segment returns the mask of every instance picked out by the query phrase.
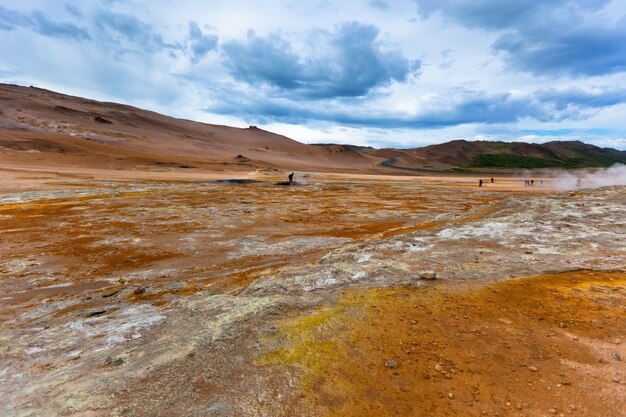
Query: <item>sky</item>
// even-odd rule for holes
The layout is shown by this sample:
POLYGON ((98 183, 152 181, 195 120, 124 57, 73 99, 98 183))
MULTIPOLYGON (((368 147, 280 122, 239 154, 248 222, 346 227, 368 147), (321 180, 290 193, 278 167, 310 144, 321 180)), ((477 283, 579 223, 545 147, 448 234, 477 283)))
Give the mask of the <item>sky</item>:
POLYGON ((600 146, 626 149, 626 0, 341 0, 267 0, 263 2, 247 0, 0 0, 0 82, 30 85, 95 99, 125 103, 176 117, 241 127, 255 125, 306 143, 348 143, 378 147, 417 147, 456 139, 543 142, 555 140, 580 140, 600 146))

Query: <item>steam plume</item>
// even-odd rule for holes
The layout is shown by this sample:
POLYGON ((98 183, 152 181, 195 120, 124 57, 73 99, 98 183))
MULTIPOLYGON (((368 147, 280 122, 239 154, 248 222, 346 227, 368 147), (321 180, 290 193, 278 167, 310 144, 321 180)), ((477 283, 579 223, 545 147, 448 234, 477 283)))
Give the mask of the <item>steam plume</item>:
POLYGON ((622 164, 616 164, 608 168, 604 168, 584 170, 578 170, 565 172, 561 171, 557 172, 552 172, 546 176, 552 177, 552 184, 554 188, 561 190, 571 190, 579 188, 596 188, 606 186, 613 186, 626 185, 626 165, 622 164))

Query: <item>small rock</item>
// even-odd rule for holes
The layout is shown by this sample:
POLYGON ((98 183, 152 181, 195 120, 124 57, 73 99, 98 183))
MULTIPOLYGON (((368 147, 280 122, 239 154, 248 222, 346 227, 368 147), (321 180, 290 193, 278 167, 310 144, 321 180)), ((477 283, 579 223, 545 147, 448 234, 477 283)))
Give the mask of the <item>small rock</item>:
POLYGON ((95 121, 102 124, 112 124, 114 123, 98 115, 97 114, 94 118, 94 122, 95 121))
POLYGON ((538 370, 539 369, 535 366, 529 366, 528 369, 533 372, 537 372, 538 370))
POLYGON ((616 338, 613 340, 613 344, 617 345, 621 344, 622 341, 620 340, 622 339, 616 338))
POLYGON ((433 280, 437 279, 437 275, 435 271, 422 271, 418 273, 419 279, 428 280, 433 280))
POLYGON ((445 376, 446 379, 452 379, 452 375, 448 373, 446 373, 445 376))
POLYGON ((618 354, 617 352, 615 353, 614 354, 614 358, 616 361, 620 361, 620 363, 623 359, 619 352, 618 354))
POLYGON ((124 364, 124 359, 119 357, 110 357, 110 356, 105 359, 105 364, 109 366, 119 366, 123 364, 124 364))
POLYGON ((516 407, 517 410, 522 410, 522 408, 523 408, 521 404, 517 404, 516 407))
POLYGON ((434 369, 438 372, 444 371, 443 370, 443 369, 441 365, 442 364, 437 363, 439 364, 436 364, 434 369))
POLYGON ((612 382, 617 383, 619 384, 620 382, 619 378, 615 377, 613 377, 612 380, 612 382))
POLYGON ((557 412, 558 411, 554 408, 550 408, 549 410, 548 408, 548 412, 551 414, 556 414, 557 412))
POLYGON ((417 325, 417 321, 415 320, 411 320, 411 324, 415 325, 416 323, 417 325))
POLYGON ((398 365, 396 361, 392 359, 390 359, 385 362, 385 367, 390 369, 394 369, 397 368, 398 365))
POLYGON ((450 392, 449 394, 448 392, 448 398, 450 399, 454 399, 454 394, 450 392))
POLYGON ((139 287, 135 289, 133 293, 137 295, 144 294, 146 292, 146 288, 144 287, 139 287))

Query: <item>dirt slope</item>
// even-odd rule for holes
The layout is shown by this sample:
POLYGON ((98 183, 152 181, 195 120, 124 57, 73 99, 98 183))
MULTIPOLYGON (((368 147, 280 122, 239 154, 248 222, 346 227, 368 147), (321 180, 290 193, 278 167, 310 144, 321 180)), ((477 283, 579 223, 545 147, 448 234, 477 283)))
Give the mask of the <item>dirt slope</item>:
POLYGON ((321 147, 308 145, 252 126, 246 129, 207 124, 174 118, 116 103, 105 103, 65 95, 42 89, 0 84, 0 161, 15 164, 34 164, 82 166, 98 168, 143 168, 151 166, 170 167, 185 169, 213 164, 300 169, 364 169, 375 165, 381 160, 341 146, 321 147))

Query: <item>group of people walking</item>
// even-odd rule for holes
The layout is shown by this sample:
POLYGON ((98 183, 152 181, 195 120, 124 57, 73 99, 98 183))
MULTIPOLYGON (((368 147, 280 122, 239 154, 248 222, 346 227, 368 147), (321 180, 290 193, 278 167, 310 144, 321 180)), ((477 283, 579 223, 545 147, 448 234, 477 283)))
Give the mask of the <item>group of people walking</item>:
MULTIPOLYGON (((533 179, 525 179, 525 187, 534 187, 536 181, 533 179)), ((543 186, 543 180, 540 180, 539 183, 542 188, 543 186)))

